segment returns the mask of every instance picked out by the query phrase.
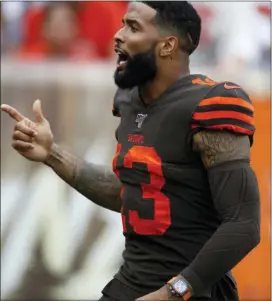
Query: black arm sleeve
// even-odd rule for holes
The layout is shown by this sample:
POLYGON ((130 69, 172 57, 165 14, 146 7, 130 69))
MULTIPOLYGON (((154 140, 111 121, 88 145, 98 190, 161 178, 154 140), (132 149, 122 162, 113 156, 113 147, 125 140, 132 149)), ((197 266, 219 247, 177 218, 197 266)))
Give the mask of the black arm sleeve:
POLYGON ((202 291, 210 287, 244 258, 260 241, 260 215, 259 192, 257 180, 254 172, 248 162, 228 162, 223 165, 212 168, 208 172, 210 186, 215 206, 219 213, 222 219, 222 223, 210 239, 201 250, 190 265, 181 272, 191 285, 195 294, 201 294, 202 291))

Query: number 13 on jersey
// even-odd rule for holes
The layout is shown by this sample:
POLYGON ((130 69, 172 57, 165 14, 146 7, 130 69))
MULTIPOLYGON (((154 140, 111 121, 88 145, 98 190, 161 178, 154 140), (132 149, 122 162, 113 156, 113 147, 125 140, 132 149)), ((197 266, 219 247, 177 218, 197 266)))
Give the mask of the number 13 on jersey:
MULTIPOLYGON (((134 145, 125 155, 123 164, 124 168, 131 169, 133 168, 133 163, 142 163, 146 164, 150 179, 149 183, 140 183, 142 191, 142 201, 153 199, 154 207, 153 219, 146 219, 140 218, 138 210, 128 210, 127 216, 122 212, 122 216, 124 232, 127 232, 127 223, 133 228, 134 232, 140 235, 161 235, 165 233, 171 224, 170 199, 161 191, 165 183, 165 179, 163 175, 162 166, 162 161, 161 159, 153 147, 134 145)), ((120 154, 122 145, 118 144, 116 154, 113 160, 113 170, 119 178, 119 172, 116 168, 118 158, 120 154)), ((124 187, 121 193, 122 194, 126 188, 124 187)))

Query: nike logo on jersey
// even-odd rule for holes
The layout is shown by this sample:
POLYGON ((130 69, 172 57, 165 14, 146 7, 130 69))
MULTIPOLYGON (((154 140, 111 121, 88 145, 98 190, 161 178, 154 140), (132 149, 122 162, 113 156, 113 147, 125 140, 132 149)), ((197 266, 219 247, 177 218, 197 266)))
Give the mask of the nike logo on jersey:
POLYGON ((224 86, 225 89, 240 89, 240 87, 235 85, 229 85, 225 83, 224 86))

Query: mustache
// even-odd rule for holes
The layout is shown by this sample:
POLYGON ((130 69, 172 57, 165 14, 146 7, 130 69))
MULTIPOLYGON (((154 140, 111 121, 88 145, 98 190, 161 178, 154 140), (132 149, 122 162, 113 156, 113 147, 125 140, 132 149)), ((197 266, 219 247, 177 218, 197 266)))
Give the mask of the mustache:
POLYGON ((120 60, 122 59, 126 60, 131 59, 131 57, 128 52, 121 48, 122 47, 115 46, 114 49, 115 52, 118 56, 120 60))

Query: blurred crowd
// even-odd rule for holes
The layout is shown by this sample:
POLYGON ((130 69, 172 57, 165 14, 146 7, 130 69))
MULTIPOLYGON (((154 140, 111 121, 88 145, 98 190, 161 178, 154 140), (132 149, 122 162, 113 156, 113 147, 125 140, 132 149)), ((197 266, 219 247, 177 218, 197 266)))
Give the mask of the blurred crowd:
MULTIPOLYGON (((46 1, 36 2, 17 2, 1 2, 1 57, 8 57, 14 60, 33 61, 39 61, 51 59, 85 62, 97 60, 112 60, 116 58, 113 52, 113 42, 112 38, 120 26, 122 17, 127 7, 127 2, 80 2, 50 2, 46 1)), ((227 68, 243 66, 255 67, 264 69, 269 68, 271 47, 270 42, 270 20, 271 8, 269 2, 195 2, 194 5, 203 19, 203 28, 200 46, 191 59, 196 63, 211 64, 220 68, 227 68)))

